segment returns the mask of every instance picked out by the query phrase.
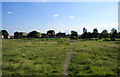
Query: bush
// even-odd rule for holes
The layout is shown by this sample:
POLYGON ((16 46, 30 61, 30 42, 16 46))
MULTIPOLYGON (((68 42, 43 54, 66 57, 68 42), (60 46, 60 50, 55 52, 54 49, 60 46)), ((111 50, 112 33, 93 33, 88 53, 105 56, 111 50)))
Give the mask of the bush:
POLYGON ((63 40, 59 40, 61 41, 58 41, 58 43, 63 43, 63 40))
POLYGON ((105 38, 104 41, 109 41, 109 39, 105 38))
POLYGON ((69 42, 65 42, 65 45, 70 45, 70 43, 69 42))
POLYGON ((109 40, 114 41, 115 41, 115 38, 112 38, 109 40))

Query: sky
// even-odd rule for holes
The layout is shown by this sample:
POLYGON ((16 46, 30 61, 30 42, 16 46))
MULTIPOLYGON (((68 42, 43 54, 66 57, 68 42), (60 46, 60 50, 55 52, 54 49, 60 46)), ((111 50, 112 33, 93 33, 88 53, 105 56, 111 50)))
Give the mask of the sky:
POLYGON ((2 27, 2 10, 1 12, 2 8, 2 3, 0 1, 0 30, 2 27))
POLYGON ((17 2, 22 2, 20 1, 25 2, 34 2, 32 1, 37 2, 118 2, 120 0, 2 0, 2 2, 14 2, 12 1, 17 2))
POLYGON ((11 35, 13 35, 15 31, 23 32, 27 32, 27 33, 33 30, 35 30, 42 33, 46 33, 49 30, 55 30, 56 33, 61 32, 59 31, 64 32, 68 34, 73 30, 78 32, 78 34, 82 34, 83 33, 83 29, 84 27, 86 28, 88 32, 92 32, 94 28, 97 28, 99 32, 100 32, 105 29, 109 31, 107 32, 110 32, 112 28, 118 29, 118 2, 2 2, 2 29, 4 29, 8 31, 11 35))

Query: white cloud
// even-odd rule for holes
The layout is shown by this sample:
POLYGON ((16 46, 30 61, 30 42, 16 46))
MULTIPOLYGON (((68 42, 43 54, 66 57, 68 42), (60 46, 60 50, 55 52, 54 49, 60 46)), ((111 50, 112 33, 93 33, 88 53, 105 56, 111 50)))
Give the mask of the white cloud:
POLYGON ((60 15, 58 14, 54 14, 53 17, 58 17, 60 15))
POLYGON ((8 10, 7 14, 13 14, 13 12, 9 11, 8 10))
POLYGON ((76 16, 69 16, 69 18, 73 18, 72 19, 76 16))

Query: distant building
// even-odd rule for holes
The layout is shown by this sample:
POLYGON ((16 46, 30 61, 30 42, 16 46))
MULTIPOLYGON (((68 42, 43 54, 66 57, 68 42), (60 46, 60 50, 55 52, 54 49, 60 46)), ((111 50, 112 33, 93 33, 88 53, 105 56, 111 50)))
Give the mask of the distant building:
POLYGON ((21 38, 27 38, 28 37, 28 33, 24 32, 18 32, 21 34, 21 38))
POLYGON ((2 34, 1 39, 13 39, 13 36, 7 35, 9 36, 5 36, 3 35, 2 34))
POLYGON ((14 34, 14 38, 27 38, 28 37, 28 33, 22 32, 15 32, 14 34))
POLYGON ((66 33, 62 33, 60 32, 56 34, 56 37, 61 38, 66 38, 66 33))
POLYGON ((87 28, 86 30, 84 26, 83 31, 83 33, 87 32, 87 28))
POLYGON ((9 35, 6 37, 9 39, 11 39, 11 36, 9 35))
POLYGON ((28 33, 22 32, 21 31, 23 37, 24 36, 28 36, 28 33))
POLYGON ((1 35, 1 39, 4 39, 4 35, 1 35))

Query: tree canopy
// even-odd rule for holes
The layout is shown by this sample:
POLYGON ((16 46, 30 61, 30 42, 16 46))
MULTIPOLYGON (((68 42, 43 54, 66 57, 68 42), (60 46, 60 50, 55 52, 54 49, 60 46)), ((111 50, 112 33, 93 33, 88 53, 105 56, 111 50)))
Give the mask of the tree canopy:
POLYGON ((98 33, 99 35, 97 28, 94 28, 93 31, 93 35, 92 33, 93 37, 94 38, 98 38, 98 33))
POLYGON ((78 37, 78 33, 76 31, 72 31, 71 34, 71 39, 77 39, 78 37))
POLYGON ((28 37, 34 37, 35 38, 40 37, 40 33, 36 31, 31 31, 28 35, 28 37))
POLYGON ((9 33, 5 30, 1 30, 3 36, 4 34, 5 37, 9 35, 9 33))
POLYGON ((107 38, 108 36, 108 31, 107 30, 103 30, 100 35, 100 38, 107 38))
POLYGON ((47 32, 48 36, 51 37, 55 37, 55 31, 54 30, 50 30, 48 31, 47 32))
POLYGON ((111 31, 111 33, 110 37, 112 38, 116 38, 117 36, 117 30, 113 28, 111 31))

